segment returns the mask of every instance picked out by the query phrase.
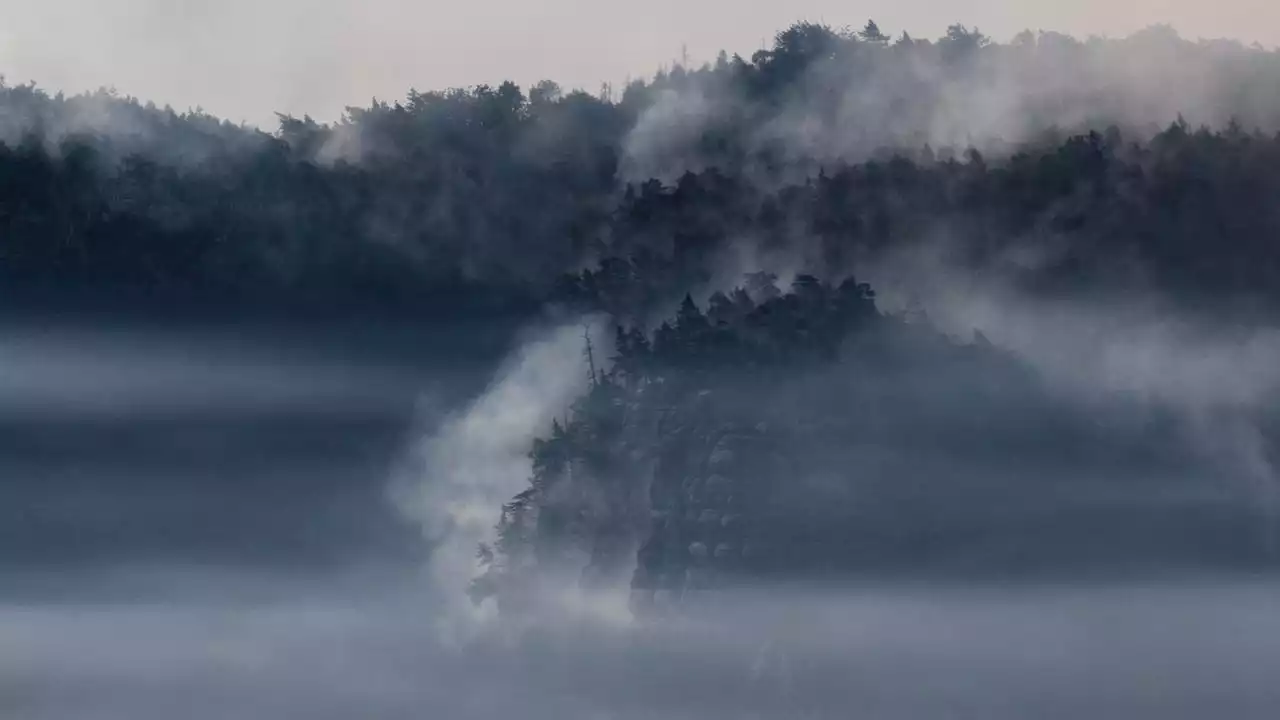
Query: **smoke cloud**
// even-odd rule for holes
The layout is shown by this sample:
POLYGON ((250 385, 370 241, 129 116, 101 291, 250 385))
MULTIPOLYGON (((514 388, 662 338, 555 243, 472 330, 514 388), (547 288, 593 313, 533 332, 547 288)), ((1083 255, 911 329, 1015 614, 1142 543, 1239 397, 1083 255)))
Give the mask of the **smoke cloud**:
MULTIPOLYGON (((401 511, 420 524, 431 553, 428 567, 433 586, 443 597, 442 629, 463 631, 486 616, 471 606, 464 591, 478 573, 477 547, 491 540, 501 507, 525 487, 533 471, 528 454, 534 438, 548 431, 554 418, 563 417, 572 402, 586 389, 590 378, 584 351, 589 336, 597 347, 604 348, 601 321, 588 319, 542 331, 519 346, 499 370, 490 386, 464 409, 447 415, 441 424, 427 433, 410 455, 394 484, 393 494, 401 511)), ((608 353, 602 350, 599 362, 603 362, 608 353)))
MULTIPOLYGON (((627 587, 582 591, 575 577, 547 574, 534 614, 519 624, 466 597, 481 543, 491 542, 502 505, 529 485, 531 445, 587 389, 586 335, 602 368, 611 354, 605 321, 591 318, 531 330, 475 396, 458 404, 458 391, 424 395, 408 454, 393 474, 390 500, 422 537, 372 539, 365 529, 396 524, 366 497, 383 489, 382 451, 403 425, 397 410, 423 376, 369 363, 322 363, 294 354, 263 355, 232 343, 151 343, 147 336, 7 334, 0 349, 0 417, 14 433, 3 441, 0 545, 9 582, 0 591, 0 714, 28 720, 265 717, 350 718, 631 718, 919 717, 1271 718, 1280 700, 1273 676, 1280 654, 1274 583, 1196 576, 1181 584, 1068 582, 1037 587, 878 584, 819 590, 799 586, 693 599, 685 615, 650 624, 627 612, 627 587), (364 542, 350 575, 299 568, 301 557, 339 555, 364 542), (87 554, 99 564, 92 573, 64 571, 87 554), (425 562, 400 561, 425 544, 425 562), (158 566, 137 571, 138 555, 158 566)), ((968 64, 945 64, 938 48, 893 66, 859 54, 826 58, 802 70, 792 98, 753 120, 747 143, 818 164, 863 159, 890 145, 1010 149, 1051 124, 1072 129, 1098 120, 1145 128, 1183 114, 1190 122, 1280 128, 1280 90, 1261 78, 1276 76, 1275 54, 1216 43, 1183 43, 1158 30, 1115 44, 1042 35, 980 53, 968 64)), ((1114 406, 1169 409, 1205 465, 1186 469, 1202 487, 1239 483, 1274 529, 1280 506, 1270 439, 1280 334, 1267 327, 1233 335, 1142 298, 1031 299, 995 271, 971 274, 928 245, 860 268, 888 312, 924 310, 932 324, 967 341, 977 332, 1029 364, 1063 406, 1092 408, 1105 424, 1114 406)), ((94 37, 76 57, 110 56, 131 38, 155 36, 171 51, 185 42, 168 27, 202 21, 228 36, 254 36, 245 57, 222 56, 211 72, 239 80, 260 64, 285 68, 244 93, 211 93, 225 107, 336 106, 380 68, 342 65, 329 54, 353 13, 349 5, 200 8, 141 2, 127 6, 147 22, 94 37), (309 73, 282 104, 271 87, 301 68, 309 73)), ((723 86, 695 77, 651 97, 626 137, 623 179, 669 178, 706 164, 691 148, 753 108, 723 86)), ((711 284, 727 289, 753 270, 773 270, 786 281, 814 264, 803 237, 771 256, 745 240, 722 250, 711 284)), ((119 104, 82 98, 50 139, 87 131, 148 139, 119 104)), ((415 50, 425 44, 396 1, 354 23, 367 42, 399 23, 415 50)), ((488 375, 485 359, 458 361, 458 337, 442 331, 434 383, 453 383, 452 363, 488 375)), ((1017 512, 952 486, 945 511, 1017 512)), ((16 112, 0 119, 0 141, 41 120, 16 112)), ((171 68, 157 86, 172 94, 203 83, 171 68)), ((492 35, 547 45, 523 27, 492 35)), ((954 417, 965 410, 942 396, 924 399, 954 417)), ((958 478, 980 477, 990 466, 949 467, 958 478)), ((1116 486, 1116 505, 1148 490, 1116 486)), ((929 469, 949 461, 941 453, 912 467, 929 469)), ((455 35, 459 23, 436 22, 431 31, 455 35)), ((857 448, 868 469, 881 447, 857 448)), ((908 378, 942 388, 956 377, 908 378)), ((23 43, 9 54, 30 61, 33 44, 23 43)), ((616 39, 603 33, 582 42, 605 47, 616 39)), ((826 376, 795 378, 812 392, 826 376)), ((1094 530, 1085 523, 1067 534, 1082 539, 1094 530)), ((175 141, 182 158, 203 152, 175 141)), ((485 258, 510 255, 497 241, 485 258)))
POLYGON ((548 77, 595 92, 600 83, 644 75, 660 64, 680 59, 682 46, 695 61, 706 61, 723 47, 749 54, 777 29, 797 19, 860 24, 870 15, 893 35, 904 29, 919 37, 935 36, 956 20, 971 22, 1001 40, 1027 28, 1056 28, 1082 36, 1095 33, 1122 37, 1158 19, 1169 22, 1190 37, 1236 37, 1271 45, 1279 43, 1276 9, 1248 0, 1227 0, 1212 4, 1147 0, 1119 5, 1098 0, 1069 3, 1015 3, 975 0, 959 5, 938 0, 874 1, 852 8, 832 0, 804 0, 783 6, 746 7, 726 0, 712 0, 693 6, 666 0, 641 7, 600 7, 577 0, 559 0, 530 9, 504 2, 456 6, 395 0, 251 3, 240 0, 212 3, 123 0, 108 8, 90 0, 51 0, 39 4, 11 0, 1 5, 11 20, 0 32, 0 70, 13 82, 33 81, 74 92, 106 86, 183 109, 202 106, 224 117, 272 126, 275 111, 335 120, 345 106, 367 103, 370 97, 400 97, 407 87, 442 87, 512 79, 527 85, 548 77))
POLYGON ((1252 497, 1268 528, 1280 520, 1280 479, 1274 466, 1275 449, 1268 438, 1276 420, 1273 409, 1280 392, 1280 372, 1271 360, 1280 350, 1280 331, 1271 326, 1234 325, 1213 314, 1196 318, 1175 309, 1154 293, 1058 298, 1033 297, 1015 287, 998 269, 962 269, 950 259, 947 241, 931 241, 884 257, 864 269, 875 285, 882 308, 893 313, 923 312, 933 326, 965 341, 978 333, 989 342, 1010 350, 1031 364, 1055 389, 1061 402, 1106 415, 1108 403, 1117 401, 1172 411, 1179 420, 1181 432, 1219 477, 1204 478, 1205 487, 1226 486, 1252 497))
POLYGON ((1002 155, 1043 137, 1115 126, 1144 137, 1181 117, 1191 124, 1222 128, 1234 120, 1247 129, 1280 130, 1280 88, 1274 82, 1277 54, 1231 41, 1184 40, 1171 26, 1155 26, 1121 39, 1079 39, 1053 32, 1023 32, 1011 40, 979 47, 988 41, 976 28, 955 27, 944 38, 871 43, 828 42, 816 32, 783 33, 774 52, 773 82, 788 83, 788 98, 777 107, 764 107, 732 85, 727 74, 689 73, 652 98, 625 142, 624 175, 634 182, 656 177, 670 181, 685 172, 702 170, 701 143, 749 119, 748 152, 774 151, 787 160, 816 166, 863 161, 878 154, 929 147, 957 155, 970 148, 1002 155))

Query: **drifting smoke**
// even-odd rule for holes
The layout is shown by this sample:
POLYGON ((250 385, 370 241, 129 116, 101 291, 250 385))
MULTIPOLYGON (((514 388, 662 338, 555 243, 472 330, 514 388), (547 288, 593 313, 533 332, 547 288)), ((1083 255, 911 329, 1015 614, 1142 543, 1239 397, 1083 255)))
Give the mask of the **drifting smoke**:
POLYGON ((477 549, 481 543, 491 541, 500 508, 525 487, 532 473, 529 451, 533 439, 546 432, 555 418, 564 416, 573 400, 587 388, 590 379, 584 353, 587 336, 598 348, 605 348, 602 323, 589 319, 548 330, 522 344, 504 364, 487 390, 462 410, 448 416, 417 445, 393 487, 396 501, 402 512, 420 524, 431 551, 429 566, 432 587, 440 592, 445 604, 442 614, 442 628, 466 631, 470 624, 483 621, 491 607, 484 613, 475 612, 465 595, 468 584, 478 575, 477 549))
POLYGON ((1280 86, 1275 85, 1276 54, 1226 41, 1186 41, 1168 26, 1153 27, 1121 40, 1078 40, 1062 34, 1024 32, 1007 44, 991 44, 976 31, 957 26, 940 41, 856 42, 812 25, 781 33, 776 49, 759 54, 776 69, 760 82, 787 83, 786 97, 776 105, 762 104, 743 88, 732 71, 683 73, 653 95, 624 143, 623 175, 634 182, 656 177, 669 181, 707 166, 703 143, 745 122, 751 127, 745 142, 747 152, 769 150, 790 161, 816 165, 863 161, 878 154, 930 147, 956 155, 969 148, 1002 155, 1032 141, 1114 125, 1137 136, 1147 136, 1181 116, 1193 126, 1225 127, 1234 120, 1247 129, 1280 130, 1280 86))
MULTIPOLYGON (((95 717, 111 720, 298 716, 329 719, 420 720, 424 717, 645 720, 656 717, 707 720, 870 717, 911 719, 965 714, 1002 720, 1029 717, 1194 719, 1213 714, 1246 720, 1271 718, 1280 699, 1271 676, 1280 654, 1273 585, 1102 587, 1079 584, 1019 590, 875 585, 824 592, 795 589, 736 594, 682 618, 650 626, 620 618, 611 599, 574 594, 565 578, 535 624, 510 633, 499 617, 471 612, 464 590, 474 571, 475 544, 489 536, 500 506, 527 483, 529 444, 587 383, 582 324, 571 323, 526 337, 484 390, 427 433, 396 485, 401 509, 419 521, 435 550, 426 582, 385 570, 341 579, 183 565, 140 573, 120 566, 68 575, 61 566, 42 571, 59 577, 51 594, 22 573, 8 573, 0 613, 0 709, 23 720, 95 717)), ((190 363, 185 378, 172 362, 152 379, 170 387, 218 380, 216 369, 190 363)), ((154 409, 154 390, 133 375, 114 383, 122 404, 135 399, 154 409)), ((253 456, 262 452, 264 438, 239 446, 220 430, 217 454, 253 456)), ((298 374, 299 360, 290 354, 275 368, 254 364, 271 383, 298 374)), ((375 373, 347 375, 355 397, 386 382, 375 373)), ((347 429, 296 449, 307 458, 343 439, 347 429)), ((15 389, 42 369, 31 361, 11 364, 15 389)), ((137 507, 117 510, 115 527, 141 522, 137 507)), ((204 405, 203 397, 177 394, 170 411, 204 405)), ((200 507, 200 516, 214 523, 227 504, 200 507)), ((252 391, 238 393, 248 412, 259 411, 252 391)), ((224 381, 217 410, 225 414, 232 403, 224 381)), ((220 518, 234 535, 244 531, 238 517, 220 518)), ((60 405, 62 413, 99 411, 90 405, 60 405)), ((180 455, 169 480, 191 473, 180 455)), ((154 450, 133 460, 138 466, 156 462, 154 450)), ((608 343, 596 341, 598 357, 609 355, 608 343)), ((276 442, 297 434, 293 425, 276 442)))
MULTIPOLYGON (((931 324, 958 338, 972 338, 976 331, 992 344, 1012 351, 1032 365, 1056 390, 1061 402, 1103 412, 1107 401, 1118 399, 1174 411, 1182 433, 1221 477, 1206 483, 1230 485, 1252 497, 1269 528, 1280 522, 1280 479, 1273 464, 1274 450, 1268 437, 1274 431, 1276 398, 1280 396, 1280 370, 1273 360, 1280 351, 1280 331, 1273 327, 1232 327, 1177 312, 1155 295, 1057 299, 1028 296, 996 271, 962 270, 948 259, 948 243, 932 242, 889 255, 865 268, 884 310, 895 313, 923 312, 931 324)), ((1268 545, 1275 550, 1274 529, 1269 529, 1268 545)))
MULTIPOLYGON (((420 434, 394 479, 391 498, 430 549, 423 580, 412 567, 359 577, 356 591, 324 576, 291 584, 234 567, 272 545, 360 542, 334 530, 395 522, 360 504, 348 486, 383 487, 381 465, 370 479, 359 448, 403 427, 385 406, 409 394, 410 376, 199 349, 169 356, 162 348, 11 340, 0 354, 0 408, 14 425, 42 423, 5 445, 19 492, 0 505, 0 544, 34 557, 54 543, 103 545, 108 569, 0 597, 0 712, 28 720, 259 717, 368 718, 619 718, 934 717, 1271 718, 1280 702, 1272 676, 1280 655, 1274 586, 1194 578, 1204 586, 986 588, 861 586, 820 592, 792 588, 712 598, 688 616, 649 626, 629 616, 619 589, 579 591, 576 577, 549 576, 533 623, 514 627, 489 604, 474 606, 466 594, 504 504, 529 485, 530 447, 588 386, 584 325, 601 367, 610 353, 603 321, 590 319, 534 332, 494 373, 489 387, 461 406, 423 402, 420 434), (188 556, 139 584, 122 577, 135 549, 109 545, 148 521, 157 525, 126 540, 171 549, 181 540, 234 566, 227 573, 207 572, 188 556), (357 417, 328 418, 310 432, 300 419, 342 409, 357 417), (273 413, 285 418, 261 433, 247 417, 273 413), (364 426, 379 412, 394 431, 364 426), (40 465, 67 456, 54 473, 40 465)), ((456 256, 464 277, 490 265, 554 274, 580 259, 564 242, 614 207, 614 153, 622 146, 621 179, 667 178, 712 165, 697 147, 725 126, 745 128, 743 156, 765 150, 816 164, 868 158, 887 146, 1008 149, 1055 125, 1067 130, 1102 122, 1142 128, 1183 115, 1192 122, 1280 128, 1274 56, 1228 45, 1184 42, 1156 30, 1124 41, 1077 42, 1049 34, 992 47, 963 32, 949 43, 852 46, 818 54, 773 89, 778 103, 757 105, 721 74, 686 74, 637 105, 577 96, 533 110, 503 89, 428 98, 412 113, 383 107, 336 129, 285 123, 299 157, 264 159, 286 182, 254 168, 186 188, 194 198, 214 187, 248 188, 204 209, 257 208, 271 224, 248 224, 237 241, 258 250, 262 237, 279 237, 285 277, 295 280, 289 246, 324 258, 317 287, 353 267, 402 268, 379 255, 345 254, 350 228, 418 247, 424 265, 456 256), (367 142, 406 116, 442 132, 423 147, 367 142), (509 146, 489 142, 487 120, 495 116, 534 130, 509 146), (336 162, 379 156, 412 160, 376 173, 336 162), (460 145, 498 149, 476 163, 460 145), (327 177, 333 194, 313 193, 312 181, 327 177), (351 215, 298 212, 349 207, 351 215)), ((1244 481, 1271 529, 1280 515, 1266 416, 1280 385, 1280 337, 1269 329, 1229 338, 1146 302, 1033 300, 991 274, 968 275, 926 249, 859 268, 890 313, 922 308, 937 327, 967 339, 975 330, 1033 366, 1063 406, 1086 405, 1103 418, 1116 399, 1172 410, 1211 471, 1205 483, 1244 481)), ((33 100, 39 112, 0 117, 0 141, 45 122, 46 141, 88 131, 111 135, 119 148, 180 148, 170 159, 215 157, 223 131, 250 144, 266 136, 213 123, 200 143, 159 139, 126 115, 139 107, 106 98, 33 100)), ((816 264, 813 239, 797 229, 784 248, 766 251, 746 237, 718 248, 709 289, 728 289, 753 270, 773 271, 784 285, 816 264)), ((878 457, 907 448, 923 477, 952 458, 921 452, 917 437, 903 432, 889 447, 819 448, 814 452, 871 474, 878 457)), ((1020 511, 997 490, 975 498, 958 483, 937 489, 942 521, 980 505, 979 520, 1020 511)), ((1029 456, 946 468, 955 479, 1070 471, 1029 456)), ((50 222, 27 233, 31 248, 68 229, 54 202, 50 222)), ((921 394, 943 420, 966 419, 947 393, 921 394)), ((358 275, 353 285, 381 288, 388 276, 417 288, 419 277, 358 275)), ((904 383, 937 390, 959 378, 912 376, 904 383)), ((1067 546, 1097 530, 1085 522, 1066 528, 1067 546)), ((873 419, 895 433, 893 397, 873 419)), ((793 387, 821 392, 828 377, 801 376, 793 387)), ((1129 500, 1146 491, 1125 486, 1103 500, 1129 500)), ((867 514, 866 524, 894 525, 900 517, 867 514)), ((272 569, 293 568, 299 560, 285 551, 272 569)), ((831 481, 821 489, 842 500, 846 489, 831 481)), ((182 286, 186 264, 163 280, 182 286)), ((218 248, 233 220, 210 234, 218 248)), ((455 309, 447 289, 432 304, 455 309)), ((58 254, 52 268, 80 267, 58 254)), ((157 233, 155 248, 180 246, 157 233)), ((59 563, 33 574, 63 575, 59 563)), ((127 223, 110 237, 133 238, 127 223)))
POLYGON ((263 148, 270 136, 246 126, 233 124, 200 111, 176 111, 105 89, 71 96, 60 94, 51 98, 31 85, 7 86, 0 74, 0 143, 15 147, 35 137, 51 153, 60 153, 62 143, 97 138, 109 141, 98 146, 107 148, 107 163, 117 163, 130 156, 144 156, 156 162, 186 168, 217 159, 240 158, 263 148))

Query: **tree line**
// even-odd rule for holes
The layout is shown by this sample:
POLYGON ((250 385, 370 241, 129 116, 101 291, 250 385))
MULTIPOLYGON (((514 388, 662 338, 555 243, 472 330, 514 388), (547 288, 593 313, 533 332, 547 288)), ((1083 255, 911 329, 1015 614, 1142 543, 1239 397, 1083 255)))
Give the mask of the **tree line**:
MULTIPOLYGON (((764 256, 799 257, 804 271, 837 279, 878 254, 946 234, 969 264, 1001 262, 1015 246, 1042 248, 1048 259, 1022 274, 1029 286, 1075 288, 1140 282, 1183 298, 1275 303, 1277 255, 1272 246, 1280 105, 1269 104, 1280 79, 1275 53, 1225 43, 1190 42, 1159 27, 1122 40, 1077 40, 1051 33, 1025 34, 1004 45, 959 24, 937 40, 891 38, 872 22, 858 31, 801 23, 779 33, 772 47, 747 57, 723 55, 702 67, 673 66, 618 93, 566 92, 550 81, 525 90, 510 84, 408 94, 404 101, 352 108, 335 124, 283 116, 274 133, 223 122, 201 111, 179 113, 105 91, 82 96, 49 95, 29 85, 0 85, 0 278, 11 293, 168 299, 186 297, 206 303, 374 305, 423 312, 448 301, 468 307, 521 306, 581 293, 584 282, 607 294, 618 272, 653 277, 628 291, 677 299, 716 267, 726 248, 748 245, 764 256), (1135 109, 1095 77, 1108 62, 1157 57, 1174 70, 1217 79, 1208 94, 1190 86, 1171 100, 1135 109), (1042 82, 1049 67, 1091 67, 1089 75, 1042 82), (1016 101, 977 93, 990 81, 1005 82, 1016 101), (1004 144, 972 132, 1012 132, 1004 144)), ((1166 88, 1147 84, 1142 92, 1165 98, 1166 88)))

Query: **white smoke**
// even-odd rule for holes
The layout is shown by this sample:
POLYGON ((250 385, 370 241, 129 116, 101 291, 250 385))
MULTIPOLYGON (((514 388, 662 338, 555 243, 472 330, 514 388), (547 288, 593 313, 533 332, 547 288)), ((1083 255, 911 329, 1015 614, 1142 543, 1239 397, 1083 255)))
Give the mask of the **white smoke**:
POLYGON ((781 150, 788 159, 819 164, 862 161, 888 150, 915 152, 926 144, 953 154, 971 148, 1002 155, 1049 132, 1080 132, 1114 125, 1132 134, 1150 134, 1182 117, 1191 124, 1222 128, 1235 119, 1247 130, 1280 130, 1280 94, 1270 76, 1277 70, 1276 54, 1230 41, 1187 41, 1167 26, 1155 26, 1119 40, 1077 39, 1053 32, 1023 33, 1010 42, 974 49, 961 60, 945 41, 873 47, 868 43, 854 43, 814 60, 796 77, 774 91, 783 98, 776 107, 746 97, 732 73, 691 73, 671 89, 656 93, 656 100, 642 112, 624 146, 623 177, 632 182, 654 177, 669 180, 705 164, 699 145, 705 133, 738 135, 749 150, 781 150))
POLYGON ((622 176, 639 180, 657 178, 669 182, 676 178, 666 174, 669 168, 679 167, 683 170, 700 170, 704 168, 688 165, 687 147, 696 142, 713 115, 720 99, 712 98, 697 86, 678 92, 669 88, 657 92, 625 139, 622 154, 623 163, 622 176))
POLYGON ((478 572, 477 548, 482 543, 492 541, 501 506, 527 487, 532 471, 529 453, 533 439, 546 432, 555 418, 564 416, 574 399, 586 390, 589 381, 584 330, 600 348, 601 322, 590 320, 555 327, 521 345, 500 368, 488 389, 461 411, 449 416, 415 446, 405 471, 396 484, 396 500, 401 510, 420 525, 431 550, 428 570, 432 586, 444 604, 445 631, 465 631, 492 618, 492 608, 472 606, 464 591, 478 572))
POLYGON ((1120 397, 1175 411, 1188 441, 1240 491, 1253 498, 1264 516, 1280 523, 1280 479, 1273 464, 1263 424, 1280 394, 1280 330, 1272 326, 1230 330, 1173 310, 1156 295, 1135 293, 1127 297, 1044 299, 1032 297, 1011 286, 1001 273, 959 268, 948 259, 946 242, 928 242, 883 258, 863 271, 876 289, 881 308, 892 313, 923 309, 931 325, 964 341, 976 332, 1029 362, 1067 402, 1089 404, 1100 417, 1107 415, 1106 404, 1120 397))

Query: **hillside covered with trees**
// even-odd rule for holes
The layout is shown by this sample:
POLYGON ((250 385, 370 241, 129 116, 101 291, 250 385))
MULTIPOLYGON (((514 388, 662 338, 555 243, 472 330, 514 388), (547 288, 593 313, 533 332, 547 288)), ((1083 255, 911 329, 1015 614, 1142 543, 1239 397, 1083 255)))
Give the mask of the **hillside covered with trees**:
MULTIPOLYGON (((1099 403, 1067 399, 1026 362, 977 335, 967 341, 944 336, 924 321, 881 313, 869 286, 849 278, 835 287, 803 274, 784 292, 771 275, 755 274, 744 288, 712 296, 704 311, 688 295, 673 318, 651 332, 618 324, 607 369, 587 339, 590 390, 533 447, 530 486, 503 507, 496 542, 478 550, 484 572, 473 584, 473 596, 518 604, 543 574, 566 573, 589 584, 630 583, 641 606, 702 590, 777 581, 834 583, 893 579, 1037 581, 1065 578, 1148 578, 1207 571, 1254 572, 1276 567, 1280 522, 1265 498, 1274 490, 1250 488, 1189 441, 1187 418, 1161 401, 1115 395, 1099 403)), ((1269 410, 1256 418, 1268 443, 1274 443, 1280 417, 1269 410)))
MULTIPOLYGON (((205 310, 533 317, 544 308, 604 314, 617 329, 612 348, 593 349, 590 391, 533 448, 531 485, 503 509, 497 544, 481 547, 480 598, 518 586, 530 568, 565 567, 590 579, 618 574, 641 591, 679 591, 747 578, 921 571, 1008 577, 1079 566, 1109 572, 1176 565, 1254 567, 1275 562, 1275 514, 1237 486, 1203 484, 1216 471, 1184 441, 1185 418, 1156 401, 1127 397, 1092 405, 1065 401, 1026 359, 981 337, 949 338, 926 321, 880 307, 863 270, 916 250, 944 251, 949 271, 1005 284, 1027 299, 1156 297, 1165 305, 1223 323, 1268 324, 1280 301, 1280 53, 1223 41, 1189 41, 1160 26, 1121 40, 1025 33, 1005 44, 958 24, 936 41, 888 34, 871 21, 855 32, 802 22, 779 33, 771 48, 694 67, 676 65, 619 90, 565 91, 549 80, 526 90, 511 83, 408 94, 403 101, 352 108, 334 124, 284 116, 271 132, 102 92, 69 98, 25 85, 0 85, 0 282, 6 307, 115 306, 142 313, 205 310)), ((1274 421, 1256 414, 1262 457, 1272 451, 1274 421)))
POLYGON ((1029 247, 1041 258, 1024 278, 1033 286, 1067 289, 1140 283, 1196 302, 1237 300, 1267 307, 1276 301, 1275 194, 1280 178, 1280 60, 1274 52, 1223 42, 1187 41, 1161 27, 1121 40, 1077 40, 1051 33, 1025 34, 1004 45, 957 24, 937 41, 891 38, 872 22, 858 32, 801 23, 778 34, 773 48, 696 67, 674 66, 619 91, 565 92, 549 80, 526 90, 511 84, 409 94, 403 101, 352 109, 334 125, 283 116, 274 132, 230 125, 199 111, 180 113, 105 92, 76 97, 52 96, 29 85, 0 86, 0 278, 9 292, 56 299, 125 298, 158 305, 182 299, 204 304, 347 306, 370 304, 416 312, 470 298, 481 307, 549 297, 562 277, 606 259, 680 265, 680 281, 713 273, 726 250, 749 247, 763 259, 784 257, 802 270, 836 281, 872 255, 946 235, 976 267, 1001 262, 1029 247))

